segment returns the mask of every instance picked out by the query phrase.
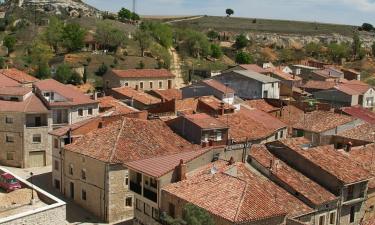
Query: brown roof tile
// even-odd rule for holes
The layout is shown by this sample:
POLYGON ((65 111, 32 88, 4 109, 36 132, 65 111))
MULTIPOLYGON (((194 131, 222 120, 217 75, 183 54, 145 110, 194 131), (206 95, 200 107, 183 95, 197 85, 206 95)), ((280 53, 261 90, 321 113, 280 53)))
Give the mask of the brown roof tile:
POLYGON ((0 97, 1 95, 8 96, 23 96, 31 92, 32 92, 32 90, 31 88, 23 87, 1 87, 0 90, 0 97))
POLYGON ((265 69, 264 69, 261 67, 255 64, 241 64, 240 67, 244 68, 244 69, 253 71, 258 73, 265 74, 270 73, 265 69))
POLYGON ((19 102, 13 101, 6 101, 0 100, 0 111, 5 112, 18 112, 39 113, 46 113, 49 111, 48 110, 45 106, 40 99, 33 94, 31 94, 28 98, 23 101, 19 102))
POLYGON ((64 146, 67 150, 79 153, 105 162, 114 163, 122 163, 154 157, 183 152, 191 151, 200 147, 191 144, 187 141, 173 132, 165 123, 159 120, 150 121, 128 118, 124 118, 114 122, 103 128, 94 131, 86 135, 70 145, 64 146))
POLYGON ((313 203, 313 204, 317 206, 331 202, 337 200, 336 196, 331 193, 324 188, 301 173, 294 169, 290 167, 290 166, 274 156, 266 147, 265 145, 253 145, 250 151, 249 155, 264 167, 270 169, 272 176, 276 177, 313 203))
POLYGON ((119 77, 126 78, 173 78, 176 76, 169 71, 165 69, 130 69, 128 70, 112 70, 112 73, 115 75, 119 77))
POLYGON ((335 86, 335 82, 333 80, 332 82, 328 81, 320 81, 310 80, 302 86, 302 88, 309 89, 323 90, 327 90, 333 88, 335 86))
POLYGON ((53 79, 49 79, 45 80, 39 81, 33 84, 38 89, 42 91, 49 91, 57 93, 62 96, 67 100, 65 101, 53 102, 47 103, 51 106, 70 106, 81 105, 92 104, 97 103, 97 102, 93 100, 88 96, 85 95, 79 91, 75 88, 63 84, 53 79))
POLYGON ((245 104, 253 108, 255 108, 261 110, 261 111, 269 113, 279 110, 279 108, 273 106, 268 103, 263 99, 257 99, 253 100, 249 100, 245 101, 245 104))
POLYGON ((12 69, 2 69, 0 70, 0 74, 4 75, 16 81, 21 84, 24 84, 31 83, 39 81, 38 79, 24 72, 14 68, 10 68, 12 69))
POLYGON ((367 109, 366 109, 359 105, 356 106, 348 107, 341 108, 342 111, 347 114, 354 117, 362 120, 366 122, 371 124, 375 124, 375 113, 367 109))
POLYGON ((110 96, 104 96, 106 97, 98 98, 99 104, 99 109, 107 112, 108 111, 112 111, 114 112, 110 115, 116 115, 132 113, 137 111, 139 111, 135 109, 130 107, 124 103, 110 96))
POLYGON ((153 96, 141 91, 138 91, 129 87, 123 87, 119 88, 113 88, 112 91, 124 96, 125 97, 129 99, 133 99, 136 101, 141 103, 145 105, 150 105, 157 104, 161 102, 161 100, 153 96))
POLYGON ((21 84, 16 81, 4 75, 0 74, 0 87, 9 87, 18 86, 21 84))
POLYGON ((203 80, 202 82, 211 87, 225 94, 232 93, 234 94, 235 92, 233 89, 216 80, 212 79, 207 79, 209 80, 203 80))
POLYGON ((203 129, 216 129, 225 128, 229 127, 225 123, 206 114, 202 113, 203 114, 196 114, 188 115, 184 116, 185 118, 195 124, 199 127, 203 129))
POLYGON ((150 93, 159 98, 162 100, 166 101, 170 101, 174 99, 177 100, 181 100, 182 98, 182 91, 178 89, 168 89, 166 90, 152 90, 150 93))
POLYGON ((373 134, 375 131, 375 124, 372 124, 366 123, 364 124, 359 126, 352 129, 341 132, 336 135, 338 136, 356 140, 360 140, 370 142, 374 142, 375 140, 374 134, 373 134))
POLYGON ((299 122, 293 125, 293 128, 318 133, 326 131, 332 129, 336 128, 336 127, 353 121, 356 120, 352 117, 328 111, 312 111, 314 112, 307 113, 303 116, 299 122))
POLYGON ((277 68, 271 68, 266 70, 268 71, 276 76, 276 78, 283 80, 292 81, 301 81, 302 79, 301 77, 294 75, 286 73, 281 70, 277 68))
MULTIPOLYGON (((199 103, 203 103, 212 109, 216 111, 221 109, 223 105, 225 110, 235 110, 235 108, 234 106, 227 103, 225 103, 222 101, 213 96, 203 96, 198 98, 199 103)), ((199 109, 199 104, 198 107, 199 109)))

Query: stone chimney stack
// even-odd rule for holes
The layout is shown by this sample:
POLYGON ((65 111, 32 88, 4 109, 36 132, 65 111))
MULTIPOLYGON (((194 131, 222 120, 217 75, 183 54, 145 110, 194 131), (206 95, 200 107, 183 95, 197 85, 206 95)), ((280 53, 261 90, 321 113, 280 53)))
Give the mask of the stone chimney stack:
POLYGON ((179 165, 178 164, 177 169, 178 181, 181 181, 186 180, 187 166, 181 158, 179 165))

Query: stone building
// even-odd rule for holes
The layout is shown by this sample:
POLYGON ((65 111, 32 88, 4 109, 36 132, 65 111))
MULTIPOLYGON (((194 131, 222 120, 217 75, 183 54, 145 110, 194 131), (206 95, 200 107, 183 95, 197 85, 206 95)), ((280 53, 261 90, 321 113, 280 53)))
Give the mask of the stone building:
POLYGON ((175 87, 175 76, 170 71, 163 69, 131 69, 127 70, 112 70, 107 72, 103 77, 103 83, 105 89, 109 89, 123 87, 129 87, 138 90, 146 91, 155 90, 160 90, 171 89, 175 87))
POLYGON ((2 76, 10 79, 17 83, 15 84, 17 85, 5 85, 4 83, 0 83, 0 86, 20 86, 29 87, 31 88, 33 83, 39 81, 38 79, 24 72, 14 68, 9 68, 11 69, 1 69, 0 72, 0 80, 2 76))
POLYGON ((51 161, 51 139, 48 134, 51 128, 52 122, 50 111, 46 108, 41 100, 32 93, 32 89, 27 87, 0 87, 0 163, 4 165, 24 168, 31 167, 37 167, 49 165, 51 161))
POLYGON ((53 119, 52 123, 54 128, 62 127, 63 126, 76 123, 96 116, 99 114, 99 109, 98 102, 85 95, 73 87, 68 85, 65 85, 55 80, 51 79, 39 81, 33 84, 34 89, 36 94, 47 106, 51 110, 53 119))
POLYGON ((63 153, 62 191, 67 196, 102 220, 108 222, 113 222, 131 219, 133 218, 135 201, 132 193, 127 189, 130 184, 130 175, 127 168, 123 163, 166 154, 174 154, 182 152, 192 151, 200 146, 194 146, 176 134, 163 122, 158 120, 151 121, 121 117, 119 119, 107 124, 103 123, 98 128, 87 134, 71 144, 65 145, 63 153))

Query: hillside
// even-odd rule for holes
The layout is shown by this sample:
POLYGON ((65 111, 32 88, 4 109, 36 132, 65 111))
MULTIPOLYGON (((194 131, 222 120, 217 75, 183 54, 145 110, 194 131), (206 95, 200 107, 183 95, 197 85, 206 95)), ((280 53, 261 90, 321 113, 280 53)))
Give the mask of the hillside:
POLYGON ((186 27, 202 31, 213 29, 218 31, 237 32, 257 31, 262 32, 280 33, 303 34, 309 35, 328 34, 336 33, 343 35, 352 35, 353 31, 356 27, 348 25, 309 22, 295 21, 282 20, 260 19, 246 18, 230 17, 208 16, 204 16, 200 18, 192 20, 182 20, 172 23, 176 26, 181 28, 186 27))

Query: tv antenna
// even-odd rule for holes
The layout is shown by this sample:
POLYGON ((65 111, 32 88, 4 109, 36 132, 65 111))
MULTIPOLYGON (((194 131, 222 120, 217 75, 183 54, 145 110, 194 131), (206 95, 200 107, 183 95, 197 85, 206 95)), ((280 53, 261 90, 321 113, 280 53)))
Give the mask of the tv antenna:
POLYGON ((136 13, 136 0, 133 0, 133 13, 136 13))

